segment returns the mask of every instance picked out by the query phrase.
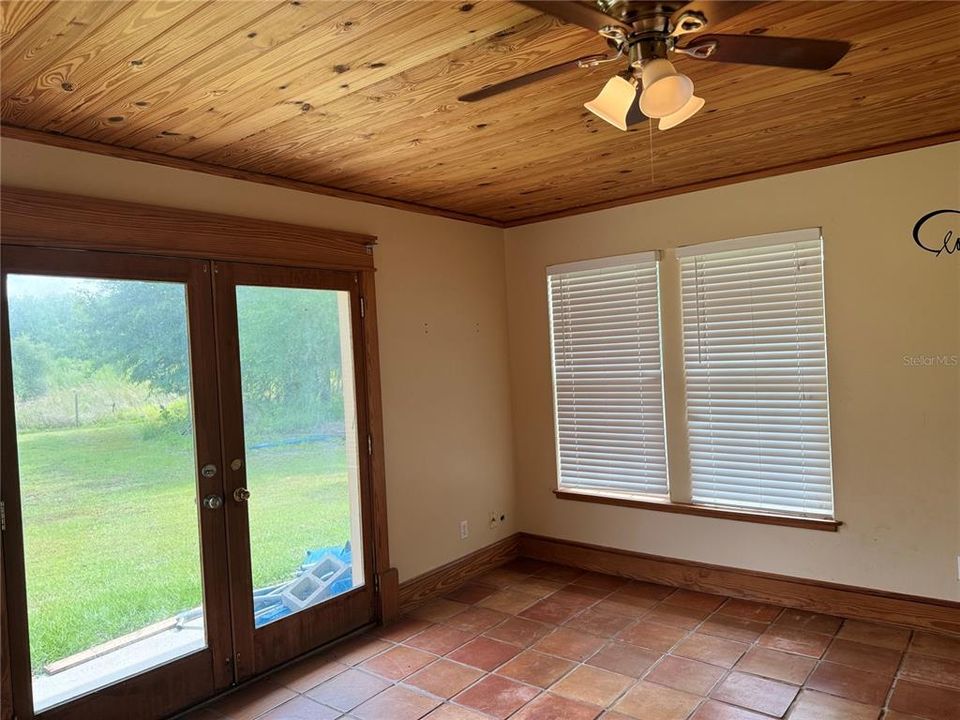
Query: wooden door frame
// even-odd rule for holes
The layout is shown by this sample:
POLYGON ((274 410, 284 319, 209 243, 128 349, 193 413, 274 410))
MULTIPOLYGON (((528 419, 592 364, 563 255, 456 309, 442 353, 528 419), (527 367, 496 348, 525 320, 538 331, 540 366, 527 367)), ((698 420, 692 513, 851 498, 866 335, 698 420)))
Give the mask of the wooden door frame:
MULTIPOLYGON (((3 535, 5 533, 0 533, 0 720, 13 720, 13 700, 9 634, 7 615, 5 571, 6 566, 3 535)), ((0 357, 8 357, 7 320, 4 312, 0 333, 3 339, 0 351, 0 357)), ((3 436, 0 442, 5 445, 7 440, 6 431, 3 431, 3 436)), ((1 395, 6 394, 10 388, 5 387, 5 381, 0 380, 4 385, 1 395)), ((8 446, 3 453, 9 452, 8 446)))
MULTIPOLYGON (((386 625, 399 617, 399 587, 397 570, 390 565, 388 535, 382 411, 373 256, 375 236, 270 221, 3 186, 0 190, 0 244, 72 250, 94 250, 229 262, 240 262, 351 271, 357 272, 364 312, 360 322, 366 368, 366 411, 372 451, 369 476, 373 555, 374 601, 377 620, 386 625)), ((15 445, 15 430, 4 417, 2 432, 5 457, 9 458, 15 445)), ((3 582, 5 607, 10 607, 9 582, 3 582)), ((2 646, 0 664, 5 667, 10 654, 2 646)), ((2 343, 9 343, 5 327, 2 343)), ((9 560, 3 572, 10 573, 9 560)))

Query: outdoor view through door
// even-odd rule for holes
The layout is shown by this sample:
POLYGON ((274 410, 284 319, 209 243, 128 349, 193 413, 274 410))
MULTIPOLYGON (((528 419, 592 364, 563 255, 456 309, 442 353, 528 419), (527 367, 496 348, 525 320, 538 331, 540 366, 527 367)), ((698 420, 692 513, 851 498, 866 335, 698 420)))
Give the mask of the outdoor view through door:
POLYGON ((367 470, 364 357, 358 277, 349 272, 84 252, 62 258, 49 249, 5 248, 3 319, 12 359, 4 368, 5 431, 16 451, 4 454, 5 565, 16 595, 9 617, 17 653, 12 674, 23 719, 161 717, 371 623, 376 618, 367 470))
POLYGON ((251 565, 254 602, 254 621, 257 628, 364 585, 359 492, 357 437, 349 293, 343 291, 239 285, 236 293, 249 516, 251 565))
POLYGON ((185 287, 179 283, 10 275, 7 286, 23 527, 29 633, 35 710, 39 711, 205 647, 205 635, 185 287))

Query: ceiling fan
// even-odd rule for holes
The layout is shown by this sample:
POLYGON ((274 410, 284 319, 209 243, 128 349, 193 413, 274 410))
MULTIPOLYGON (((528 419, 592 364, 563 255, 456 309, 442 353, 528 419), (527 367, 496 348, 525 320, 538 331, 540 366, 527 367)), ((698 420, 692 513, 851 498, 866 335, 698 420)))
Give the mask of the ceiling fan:
POLYGON ((589 55, 504 81, 461 96, 460 101, 475 102, 559 74, 572 68, 583 68, 624 61, 627 66, 609 80, 596 98, 586 103, 584 107, 621 130, 651 118, 658 119, 659 130, 671 129, 693 116, 704 106, 705 100, 695 95, 692 79, 677 71, 667 58, 670 53, 681 54, 699 60, 825 71, 834 66, 850 49, 850 44, 843 41, 751 35, 696 35, 758 4, 731 0, 656 1, 650 0, 599 0, 587 1, 551 0, 533 1, 519 0, 521 4, 598 33, 615 54, 589 55))

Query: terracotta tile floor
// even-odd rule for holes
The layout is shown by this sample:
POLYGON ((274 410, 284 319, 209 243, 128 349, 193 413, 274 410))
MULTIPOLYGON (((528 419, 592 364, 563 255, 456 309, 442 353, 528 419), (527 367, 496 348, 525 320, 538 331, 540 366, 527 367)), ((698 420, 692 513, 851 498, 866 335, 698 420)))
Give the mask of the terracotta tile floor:
POLYGON ((493 571, 416 610, 398 624, 372 632, 272 675, 188 716, 189 720, 333 720, 488 720, 492 718, 526 720, 759 720, 960 720, 960 639, 665 587, 519 559, 493 571))

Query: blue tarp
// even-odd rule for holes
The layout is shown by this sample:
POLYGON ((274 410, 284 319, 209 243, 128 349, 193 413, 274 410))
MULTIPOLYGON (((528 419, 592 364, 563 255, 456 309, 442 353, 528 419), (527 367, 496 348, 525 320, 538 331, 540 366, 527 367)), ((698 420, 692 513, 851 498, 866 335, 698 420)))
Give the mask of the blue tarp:
MULTIPOLYGON (((255 626, 260 627, 283 617, 290 615, 292 611, 285 605, 277 592, 296 580, 310 567, 321 561, 326 555, 332 555, 349 567, 352 563, 350 542, 348 542, 342 547, 331 546, 306 551, 304 561, 294 576, 290 581, 266 588, 259 589, 254 591, 254 602, 255 626)), ((353 587, 351 575, 346 575, 331 586, 330 598, 348 591, 353 587)))

